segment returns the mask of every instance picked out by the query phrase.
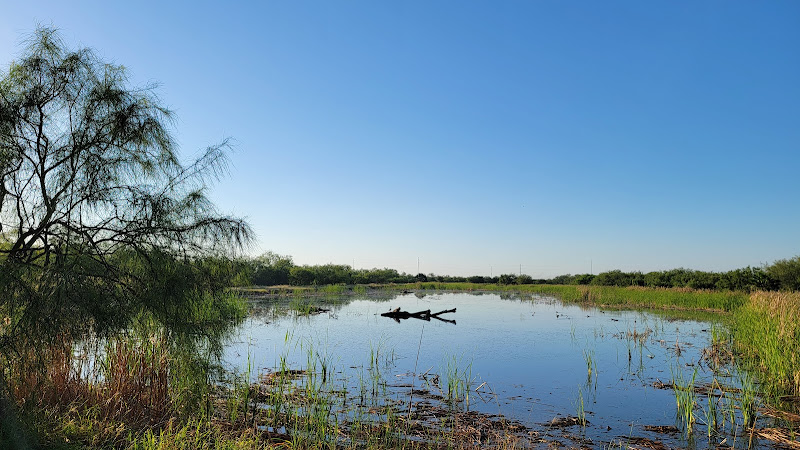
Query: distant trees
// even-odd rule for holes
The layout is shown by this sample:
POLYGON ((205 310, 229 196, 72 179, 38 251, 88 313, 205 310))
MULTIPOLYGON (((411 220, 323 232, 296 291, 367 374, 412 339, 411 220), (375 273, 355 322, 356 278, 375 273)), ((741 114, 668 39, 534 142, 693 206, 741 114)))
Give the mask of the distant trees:
POLYGON ((498 284, 505 285, 515 284, 517 279, 517 275, 515 274, 501 274, 497 282, 498 284))
POLYGON ((644 285, 644 278, 640 272, 634 272, 628 273, 617 270, 604 272, 597 275, 591 282, 592 285, 609 286, 640 286, 644 285))
MULTIPOLYGON (((748 267, 741 269, 737 269, 719 274, 719 278, 716 283, 716 287, 720 289, 750 291, 755 290, 774 290, 781 287, 781 283, 767 272, 769 271, 762 268, 754 268, 748 267)), ((797 288, 790 288, 788 284, 783 286, 783 289, 790 290, 797 290, 797 288)))
POLYGON ((405 274, 406 273, 400 274, 397 270, 385 268, 381 269, 373 268, 375 269, 361 269, 354 271, 353 278, 354 282, 361 284, 381 284, 392 283, 411 282, 415 281, 412 276, 405 274))
POLYGON ((639 272, 624 272, 617 270, 600 273, 591 280, 591 284, 596 285, 619 286, 643 286, 657 288, 721 289, 746 291, 780 289, 793 289, 790 283, 781 281, 774 275, 776 268, 783 261, 780 261, 764 269, 748 267, 719 273, 692 270, 681 268, 664 271, 649 272, 643 275, 639 272))
POLYGON ((594 280, 595 276, 590 274, 581 274, 579 275, 575 275, 572 280, 571 284, 584 285, 589 285, 594 280))
POLYGON ((340 284, 351 284, 353 276, 352 269, 349 265, 326 264, 323 265, 309 267, 313 274, 313 284, 321 285, 340 284))
POLYGON ((359 284, 379 284, 424 282, 494 284, 507 285, 542 284, 613 286, 623 287, 636 286, 660 288, 723 289, 745 291, 782 289, 800 290, 800 257, 777 261, 773 264, 762 268, 747 267, 726 272, 708 272, 682 268, 644 273, 615 270, 595 274, 566 274, 547 279, 535 279, 526 274, 504 274, 494 277, 476 275, 467 277, 426 274, 411 275, 391 269, 355 269, 346 265, 329 264, 312 266, 295 266, 290 257, 269 252, 261 256, 250 260, 248 270, 241 270, 236 279, 246 278, 245 273, 250 273, 251 284, 264 285, 289 284, 294 285, 359 284))
POLYGON ((534 282, 533 278, 530 276, 526 274, 521 274, 523 275, 518 276, 516 280, 516 283, 521 285, 528 284, 533 284, 534 282))
POLYGON ((256 285, 263 285, 267 286, 274 285, 285 285, 290 283, 290 273, 294 265, 293 261, 291 256, 283 256, 270 251, 256 258, 251 261, 252 279, 252 283, 256 285))
MULTIPOLYGON (((419 275, 415 276, 387 268, 381 269, 361 269, 355 270, 348 265, 325 264, 312 266, 308 265, 298 266, 292 265, 290 257, 280 257, 280 277, 274 278, 260 277, 253 276, 253 283, 259 285, 268 285, 287 284, 295 286, 307 286, 314 285, 319 286, 335 284, 378 284, 401 283, 411 283, 424 280, 419 280, 419 275), (282 278, 286 273, 286 279, 282 278)), ((260 265, 263 258, 257 258, 253 264, 260 265)), ((259 274, 258 269, 254 269, 254 273, 259 274)), ((268 272, 262 269, 262 273, 268 272)))
POLYGON ((790 290, 800 290, 800 256, 789 259, 785 259, 779 260, 766 268, 766 274, 776 282, 781 289, 790 290))
POLYGON ((319 284, 314 282, 314 271, 310 267, 306 266, 300 266, 302 267, 295 266, 290 269, 289 280, 289 284, 297 286, 303 286, 315 284, 319 284))

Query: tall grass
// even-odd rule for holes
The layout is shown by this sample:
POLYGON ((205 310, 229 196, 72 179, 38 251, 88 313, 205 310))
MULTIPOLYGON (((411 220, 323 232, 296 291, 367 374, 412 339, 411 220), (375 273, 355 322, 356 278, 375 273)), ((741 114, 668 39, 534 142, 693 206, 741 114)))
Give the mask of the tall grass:
POLYGON ((117 446, 126 439, 126 435, 141 430, 163 426, 174 416, 177 409, 173 408, 173 400, 181 396, 170 389, 169 358, 170 351, 163 336, 153 336, 149 339, 137 339, 130 337, 120 337, 98 344, 100 354, 91 364, 78 353, 72 342, 62 342, 57 346, 28 350, 36 354, 27 354, 15 362, 6 364, 7 388, 9 395, 19 407, 22 415, 34 429, 37 440, 47 446, 68 442, 80 442, 90 446, 117 446))
MULTIPOLYGON (((48 447, 71 443, 95 447, 119 447, 139 436, 145 430, 160 430, 168 425, 189 420, 205 420, 209 418, 214 361, 222 349, 222 336, 247 313, 243 302, 229 294, 213 298, 209 295, 197 292, 186 305, 182 317, 166 326, 161 318, 151 314, 140 314, 124 332, 109 336, 87 334, 76 340, 71 333, 48 333, 42 336, 32 332, 16 342, 13 348, 0 354, 0 401, 10 404, 0 412, 8 414, 12 408, 25 424, 29 441, 48 447)), ((0 447, 8 443, 4 425, 0 432, 0 447)))
POLYGON ((687 436, 693 433, 696 420, 694 409, 697 402, 697 397, 695 391, 695 381, 697 373, 697 369, 694 370, 690 380, 685 379, 681 367, 672 369, 672 382, 676 399, 677 413, 679 421, 684 428, 687 436))
POLYGON ((774 395, 800 395, 800 292, 756 292, 750 295, 749 302, 735 313, 733 334, 737 351, 754 371, 762 374, 759 378, 763 386, 774 395))

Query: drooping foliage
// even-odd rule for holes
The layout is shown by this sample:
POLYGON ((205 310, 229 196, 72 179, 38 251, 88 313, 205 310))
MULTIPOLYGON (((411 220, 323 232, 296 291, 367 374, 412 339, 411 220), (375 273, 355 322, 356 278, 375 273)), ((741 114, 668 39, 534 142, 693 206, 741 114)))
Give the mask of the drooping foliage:
POLYGON ((180 320, 205 291, 221 289, 223 282, 208 265, 195 262, 242 247, 251 238, 251 230, 244 220, 219 214, 205 194, 209 183, 226 173, 228 142, 209 147, 196 161, 182 163, 170 132, 171 112, 162 106, 153 86, 131 87, 124 67, 103 62, 91 49, 68 50, 54 29, 40 28, 31 37, 23 57, 0 76, 0 308, 11 323, 0 336, 0 350, 25 333, 55 331, 83 332, 87 327, 99 331, 124 328, 133 316, 146 310, 165 320, 180 320))

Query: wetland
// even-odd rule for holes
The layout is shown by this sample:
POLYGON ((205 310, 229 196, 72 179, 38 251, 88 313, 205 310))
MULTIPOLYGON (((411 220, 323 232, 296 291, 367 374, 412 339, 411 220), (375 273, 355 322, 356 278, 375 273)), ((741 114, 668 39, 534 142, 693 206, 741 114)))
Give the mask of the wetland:
POLYGON ((765 414, 756 375, 738 366, 732 356, 726 315, 703 312, 603 309, 592 306, 564 303, 552 296, 539 294, 430 292, 420 291, 331 297, 251 298, 249 316, 235 328, 222 357, 226 370, 251 385, 250 415, 267 430, 288 433, 300 431, 303 438, 324 445, 361 445, 378 436, 402 446, 410 443, 465 446, 533 447, 543 445, 575 447, 642 447, 659 448, 723 446, 737 448, 770 447, 777 444, 765 437, 773 430, 785 430, 785 440, 791 441, 792 422, 765 414), (380 314, 398 308, 404 311, 439 311, 457 308, 448 321, 407 319, 399 322, 380 314))

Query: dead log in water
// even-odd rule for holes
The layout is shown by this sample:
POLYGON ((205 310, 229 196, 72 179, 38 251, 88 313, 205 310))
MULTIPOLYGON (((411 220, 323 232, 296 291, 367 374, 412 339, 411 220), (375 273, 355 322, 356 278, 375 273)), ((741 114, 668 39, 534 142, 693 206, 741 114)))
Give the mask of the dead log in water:
POLYGON ((456 308, 440 311, 432 314, 430 309, 422 311, 414 312, 401 311, 399 308, 393 310, 382 314, 380 316, 393 318, 394 320, 398 322, 402 319, 414 318, 428 321, 432 318, 442 321, 455 324, 456 322, 452 320, 445 319, 438 317, 442 314, 451 313, 456 313, 456 308))

